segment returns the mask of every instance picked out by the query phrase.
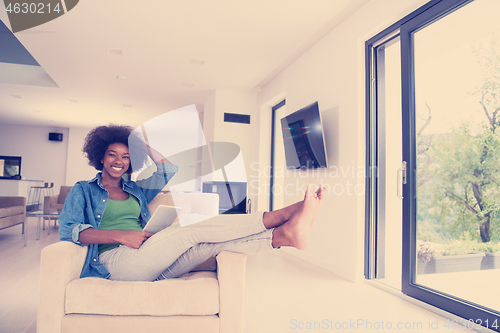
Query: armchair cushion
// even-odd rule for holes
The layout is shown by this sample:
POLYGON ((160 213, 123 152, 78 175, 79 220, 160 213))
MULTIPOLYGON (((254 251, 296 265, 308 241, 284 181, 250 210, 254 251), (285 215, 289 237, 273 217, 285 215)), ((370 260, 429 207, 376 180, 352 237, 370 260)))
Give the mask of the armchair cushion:
POLYGON ((19 224, 24 223, 26 219, 26 197, 0 196, 0 229, 10 227, 19 224))
MULTIPOLYGON (((157 332, 180 333, 221 333, 220 326, 220 320, 217 315, 209 316, 107 316, 79 314, 73 314, 62 317, 61 324, 61 332, 80 333, 142 333, 157 332)), ((229 331, 226 333, 238 333, 235 331, 229 331)))
POLYGON ((215 272, 197 272, 186 274, 180 278, 153 282, 135 282, 113 281, 97 278, 88 278, 73 280, 66 286, 66 299, 65 310, 66 314, 78 313, 108 315, 138 315, 161 316, 188 315, 213 315, 219 313, 219 286, 215 272))
POLYGON ((14 206, 12 207, 4 208, 0 208, 0 217, 7 217, 22 214, 24 213, 24 207, 22 206, 14 206))

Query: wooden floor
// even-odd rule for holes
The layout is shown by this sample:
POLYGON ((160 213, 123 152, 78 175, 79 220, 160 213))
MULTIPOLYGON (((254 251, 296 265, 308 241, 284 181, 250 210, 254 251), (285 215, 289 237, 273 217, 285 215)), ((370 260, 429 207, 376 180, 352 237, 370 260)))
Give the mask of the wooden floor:
POLYGON ((47 235, 47 230, 41 232, 40 240, 36 241, 36 232, 37 218, 28 218, 27 242, 27 246, 24 247, 21 231, 21 226, 16 226, 6 229, 0 230, 0 332, 7 333, 36 332, 36 322, 38 295, 38 290, 39 268, 40 262, 39 258, 41 249, 46 246, 59 240, 57 227, 51 226, 51 235, 47 235))
MULTIPOLYGON (((279 251, 271 255, 257 255, 248 257, 245 310, 245 333, 259 333, 339 331, 381 332, 386 330, 410 332, 441 331, 450 333, 450 328, 446 328, 447 319, 365 283, 351 283, 331 273, 299 259, 283 251, 279 251)), ((58 240, 57 227, 51 226, 51 236, 47 235, 47 231, 42 232, 40 240, 36 240, 36 219, 30 217, 29 222, 27 247, 23 246, 20 226, 0 230, 0 333, 9 333, 36 332, 36 322, 40 249, 58 240)), ((472 332, 460 328, 459 332, 472 332)))

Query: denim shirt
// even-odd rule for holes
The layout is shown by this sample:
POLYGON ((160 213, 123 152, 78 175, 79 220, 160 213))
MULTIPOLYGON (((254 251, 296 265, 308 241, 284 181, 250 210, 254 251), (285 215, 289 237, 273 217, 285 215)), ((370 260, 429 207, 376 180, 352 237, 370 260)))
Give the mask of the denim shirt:
MULTIPOLYGON (((82 181, 78 182, 74 185, 66 198, 65 203, 58 220, 60 225, 59 232, 60 241, 70 241, 82 246, 86 246, 79 241, 79 233, 88 228, 98 228, 105 210, 109 194, 101 183, 101 173, 98 173, 95 178, 89 181, 82 181)), ((151 216, 148 205, 154 198, 165 186, 178 170, 177 166, 170 164, 157 164, 157 170, 151 177, 136 182, 121 180, 123 190, 136 198, 140 205, 141 214, 140 217, 141 226, 144 227, 151 216)), ((81 278, 93 276, 94 277, 108 278, 110 274, 103 264, 99 264, 98 253, 98 244, 89 244, 87 255, 81 274, 81 278)))

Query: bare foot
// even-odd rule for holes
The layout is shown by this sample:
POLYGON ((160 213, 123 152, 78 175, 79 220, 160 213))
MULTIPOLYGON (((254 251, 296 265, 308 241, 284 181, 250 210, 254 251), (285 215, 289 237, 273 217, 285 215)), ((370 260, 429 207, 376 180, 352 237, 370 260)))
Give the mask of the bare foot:
POLYGON ((324 192, 324 187, 320 187, 317 192, 313 192, 310 185, 308 185, 303 203, 301 207, 296 212, 288 221, 274 230, 273 237, 273 247, 284 246, 291 246, 301 250, 306 248, 309 242, 310 236, 317 212, 322 200, 324 192))
POLYGON ((301 201, 291 205, 275 211, 265 212, 263 216, 263 223, 267 230, 268 229, 278 227, 290 219, 302 205, 304 201, 301 201))

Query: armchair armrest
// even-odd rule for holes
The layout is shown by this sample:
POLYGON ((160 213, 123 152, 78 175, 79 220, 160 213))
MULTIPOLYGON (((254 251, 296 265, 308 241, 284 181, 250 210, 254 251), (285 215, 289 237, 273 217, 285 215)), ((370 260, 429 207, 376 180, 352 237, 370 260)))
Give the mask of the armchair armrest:
POLYGON ((245 283, 246 255, 244 254, 223 251, 216 257, 217 263, 217 277, 219 282, 220 296, 220 309, 219 313, 220 323, 220 333, 242 333, 244 329, 243 321, 244 317, 244 301, 245 283))
POLYGON ((44 199, 44 211, 48 210, 48 209, 52 208, 51 205, 53 204, 57 204, 58 202, 58 195, 54 195, 50 196, 45 196, 44 199))
POLYGON ((88 248, 85 246, 80 246, 70 242, 62 241, 48 246, 43 249, 41 253, 40 279, 39 282, 39 299, 37 325, 37 333, 60 333, 61 329, 61 322, 62 318, 65 314, 65 297, 66 285, 71 281, 79 278, 83 267, 88 248))

